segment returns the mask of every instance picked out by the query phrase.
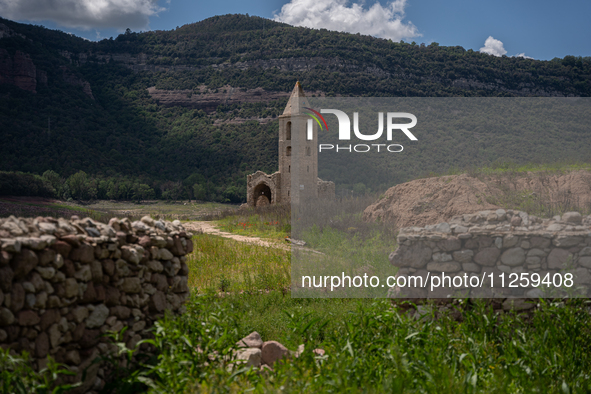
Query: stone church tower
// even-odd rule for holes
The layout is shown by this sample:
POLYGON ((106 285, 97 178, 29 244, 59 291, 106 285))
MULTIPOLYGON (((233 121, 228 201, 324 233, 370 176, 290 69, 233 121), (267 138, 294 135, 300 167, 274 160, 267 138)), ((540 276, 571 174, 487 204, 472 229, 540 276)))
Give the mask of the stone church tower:
POLYGON ((333 182, 326 182, 318 179, 318 127, 311 117, 304 113, 306 107, 310 106, 300 83, 297 82, 292 92, 283 114, 279 118, 279 144, 278 148, 279 170, 270 176, 261 171, 247 176, 247 206, 258 206, 277 203, 285 203, 298 202, 313 198, 335 198, 335 186, 333 182), (312 136, 309 140, 308 129, 312 130, 312 136))

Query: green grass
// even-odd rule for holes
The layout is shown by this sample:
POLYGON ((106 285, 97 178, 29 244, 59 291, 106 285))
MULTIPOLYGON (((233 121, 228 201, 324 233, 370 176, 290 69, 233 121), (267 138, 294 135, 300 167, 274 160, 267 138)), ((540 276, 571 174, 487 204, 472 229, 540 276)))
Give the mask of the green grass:
POLYGON ((249 208, 227 213, 227 215, 222 215, 216 222, 220 229, 228 232, 242 235, 258 237, 273 240, 278 240, 282 241, 291 235, 291 214, 290 205, 273 205, 257 208, 249 208))
MULTIPOLYGON (((154 338, 148 341, 157 351, 157 357, 143 357, 141 349, 133 352, 141 363, 135 370, 118 367, 108 382, 119 393, 145 392, 158 393, 236 393, 242 392, 333 393, 583 393, 591 391, 591 320, 589 302, 585 300, 570 300, 563 303, 541 303, 539 308, 526 314, 496 313, 481 300, 460 304, 461 322, 453 318, 454 309, 442 310, 437 318, 428 312, 421 320, 403 312, 388 300, 358 299, 298 299, 281 290, 288 279, 289 255, 284 251, 241 243, 209 235, 195 235, 195 251, 189 258, 191 281, 194 287, 184 315, 160 320, 153 330, 154 338), (293 350, 305 343, 304 355, 275 365, 274 370, 263 373, 235 364, 232 360, 232 348, 235 342, 253 331, 258 331, 265 340, 277 340, 293 350), (219 294, 220 272, 230 278, 227 291, 219 294), (277 273, 270 281, 255 281, 256 274, 277 273), (310 350, 324 348, 325 356, 315 356, 310 350)), ((6 353, 1 353, 3 380, 23 383, 25 392, 41 392, 42 380, 30 370, 23 371, 22 363, 10 362, 6 353)), ((123 355, 133 354, 119 343, 123 355)))
POLYGON ((189 284, 199 292, 230 292, 284 289, 288 287, 290 282, 290 258, 289 251, 277 248, 267 248, 206 234, 201 234, 194 237, 195 250, 188 258, 187 263, 190 269, 189 284))

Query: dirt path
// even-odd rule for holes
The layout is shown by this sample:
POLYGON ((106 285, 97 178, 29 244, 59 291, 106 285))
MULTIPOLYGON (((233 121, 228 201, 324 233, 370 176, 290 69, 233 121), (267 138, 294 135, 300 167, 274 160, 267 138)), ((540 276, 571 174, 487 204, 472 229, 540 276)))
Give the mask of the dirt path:
POLYGON ((211 222, 205 221, 194 221, 183 223, 183 226, 190 231, 201 231, 204 233, 231 239, 241 242, 249 243, 261 246, 276 248, 289 251, 296 249, 312 253, 323 255, 324 253, 311 249, 297 245, 291 244, 284 244, 279 241, 275 242, 276 241, 265 240, 258 237, 253 237, 240 235, 222 231, 215 227, 211 222))
POLYGON ((280 242, 276 242, 268 240, 264 240, 258 237, 245 236, 222 231, 215 227, 211 222, 203 221, 194 221, 192 222, 183 223, 183 226, 190 231, 202 231, 203 233, 215 235, 235 240, 241 242, 256 244, 260 246, 277 248, 290 251, 292 246, 288 244, 283 244, 280 242))

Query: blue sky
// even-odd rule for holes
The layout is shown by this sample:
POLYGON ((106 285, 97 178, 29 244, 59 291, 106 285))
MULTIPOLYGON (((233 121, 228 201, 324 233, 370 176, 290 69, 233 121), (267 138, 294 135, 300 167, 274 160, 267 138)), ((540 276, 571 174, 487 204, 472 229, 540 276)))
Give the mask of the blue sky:
POLYGON ((129 26, 133 31, 168 30, 213 16, 231 13, 255 15, 296 25, 354 32, 392 39, 430 43, 434 41, 442 45, 460 45, 467 49, 481 50, 490 54, 513 56, 520 55, 546 60, 567 55, 591 56, 591 0, 565 0, 561 2, 545 0, 394 0, 390 1, 304 0, 254 0, 247 2, 236 0, 199 1, 185 0, 46 0, 0 0, 0 16, 21 22, 33 23, 68 32, 93 40, 117 36, 129 26))

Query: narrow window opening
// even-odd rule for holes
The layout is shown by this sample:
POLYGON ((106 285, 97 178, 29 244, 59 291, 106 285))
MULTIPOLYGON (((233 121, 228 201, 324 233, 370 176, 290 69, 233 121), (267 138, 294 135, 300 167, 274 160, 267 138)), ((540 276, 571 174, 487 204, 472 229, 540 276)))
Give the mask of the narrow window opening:
POLYGON ((291 122, 287 122, 286 129, 286 140, 291 140, 291 122))
POLYGON ((291 156, 291 146, 288 146, 286 149, 286 156, 291 156))

